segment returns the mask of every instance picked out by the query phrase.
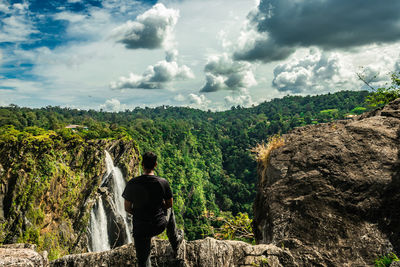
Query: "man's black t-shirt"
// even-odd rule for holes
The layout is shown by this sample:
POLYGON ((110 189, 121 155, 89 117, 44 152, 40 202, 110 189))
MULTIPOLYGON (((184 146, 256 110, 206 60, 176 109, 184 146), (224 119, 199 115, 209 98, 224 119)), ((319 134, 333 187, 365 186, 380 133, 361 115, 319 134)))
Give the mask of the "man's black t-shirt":
POLYGON ((165 228, 166 223, 165 214, 163 207, 163 200, 172 199, 172 193, 168 181, 163 178, 158 177, 154 175, 143 175, 132 179, 128 182, 122 195, 124 198, 132 203, 134 234, 137 235, 142 235, 151 236, 156 235, 165 228))

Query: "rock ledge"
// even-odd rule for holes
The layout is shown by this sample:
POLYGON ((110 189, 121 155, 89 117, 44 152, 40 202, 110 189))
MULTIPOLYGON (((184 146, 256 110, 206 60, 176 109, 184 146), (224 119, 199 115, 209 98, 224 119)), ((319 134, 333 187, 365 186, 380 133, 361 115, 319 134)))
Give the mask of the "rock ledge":
MULTIPOLYGON (((277 267, 286 266, 296 266, 292 256, 288 250, 277 247, 273 245, 258 245, 254 246, 240 241, 221 241, 210 238, 206 239, 184 242, 182 254, 176 260, 172 255, 172 250, 168 241, 157 239, 152 240, 152 253, 151 258, 153 267, 174 267, 179 266, 196 267, 213 266, 218 267, 253 266, 263 266, 262 264, 268 262, 269 266, 277 267)), ((136 266, 136 256, 133 243, 109 251, 71 255, 66 256, 51 262, 49 266, 56 267, 64 267, 71 266, 82 267, 91 266, 95 267, 106 266, 110 267, 129 266, 136 266)))

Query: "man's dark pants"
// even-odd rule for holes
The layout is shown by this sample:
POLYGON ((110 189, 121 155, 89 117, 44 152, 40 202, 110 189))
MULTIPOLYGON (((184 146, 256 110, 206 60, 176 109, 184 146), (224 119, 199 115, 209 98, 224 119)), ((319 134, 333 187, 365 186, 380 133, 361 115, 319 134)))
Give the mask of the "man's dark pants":
MULTIPOLYGON (((150 257, 151 245, 151 240, 152 236, 142 236, 134 234, 134 242, 136 250, 136 254, 138 261, 138 267, 151 267, 150 257)), ((178 242, 178 238, 175 219, 174 214, 172 208, 167 210, 166 214, 167 226, 166 224, 167 234, 168 238, 172 248, 176 248, 178 242)))

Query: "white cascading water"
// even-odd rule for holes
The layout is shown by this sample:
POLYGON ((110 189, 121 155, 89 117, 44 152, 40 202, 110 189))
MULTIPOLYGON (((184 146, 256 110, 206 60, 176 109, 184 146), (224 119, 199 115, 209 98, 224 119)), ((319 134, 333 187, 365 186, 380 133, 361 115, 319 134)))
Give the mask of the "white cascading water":
POLYGON ((126 183, 121 171, 118 167, 114 166, 113 163, 112 159, 110 155, 107 151, 105 151, 106 155, 106 161, 107 167, 112 165, 112 169, 111 174, 114 179, 113 194, 113 198, 117 212, 120 216, 121 215, 124 221, 125 227, 124 226, 127 237, 128 241, 127 243, 132 243, 131 234, 130 235, 127 219, 127 214, 125 210, 124 204, 124 200, 122 197, 123 190, 125 189, 126 183), (111 164, 108 163, 110 162, 111 164))
POLYGON ((104 208, 103 203, 101 198, 99 198, 96 203, 92 209, 90 218, 91 222, 90 224, 91 236, 92 241, 91 244, 91 251, 104 251, 110 249, 110 244, 107 231, 107 219, 104 208))
POLYGON ((105 176, 104 174, 101 184, 102 186, 103 184, 106 180, 110 178, 110 173, 111 175, 114 169, 114 166, 113 161, 110 155, 106 150, 105 152, 106 157, 105 161, 106 165, 106 171, 107 169, 105 176))
MULTIPOLYGON (((124 178, 120 169, 114 165, 113 161, 109 153, 105 150, 106 159, 106 163, 107 171, 102 180, 101 185, 103 185, 108 179, 113 179, 113 183, 108 183, 112 185, 112 200, 114 205, 116 209, 116 213, 122 217, 125 225, 124 229, 126 233, 127 239, 127 243, 132 243, 132 240, 128 225, 127 214, 124 208, 124 200, 122 196, 123 191, 126 185, 126 182, 124 178)), ((91 242, 90 251, 100 251, 109 250, 111 246, 108 235, 107 219, 105 210, 102 201, 101 197, 97 199, 97 202, 91 212, 90 224, 91 236, 91 242)))

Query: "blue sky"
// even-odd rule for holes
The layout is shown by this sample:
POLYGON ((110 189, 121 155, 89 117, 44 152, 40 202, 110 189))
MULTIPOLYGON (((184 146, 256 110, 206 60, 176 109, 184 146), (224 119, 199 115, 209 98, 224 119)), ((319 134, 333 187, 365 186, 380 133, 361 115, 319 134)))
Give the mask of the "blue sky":
POLYGON ((388 83, 389 73, 400 70, 400 16, 397 11, 400 7, 400 0, 387 0, 384 6, 375 0, 311 0, 307 1, 297 0, 167 0, 163 1, 99 0, 86 1, 82 0, 24 1, 0 0, 0 105, 16 104, 21 106, 38 107, 53 105, 85 109, 98 109, 117 111, 136 107, 165 105, 188 106, 204 109, 222 110, 234 105, 250 106, 272 98, 292 94, 308 95, 347 90, 360 90, 363 85, 357 78, 356 73, 362 73, 367 79, 377 76, 371 83, 376 86, 388 83))

